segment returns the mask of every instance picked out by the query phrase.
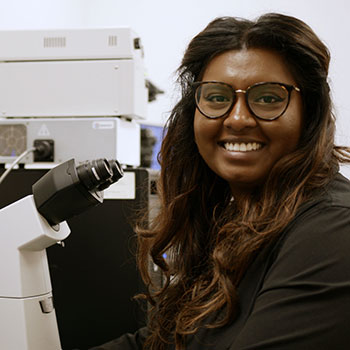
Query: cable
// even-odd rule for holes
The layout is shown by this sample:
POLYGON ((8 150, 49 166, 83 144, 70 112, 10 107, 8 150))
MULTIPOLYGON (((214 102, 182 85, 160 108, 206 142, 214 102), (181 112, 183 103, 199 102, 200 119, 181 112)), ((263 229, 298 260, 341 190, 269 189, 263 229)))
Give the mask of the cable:
POLYGON ((37 149, 34 147, 29 149, 28 149, 25 151, 15 159, 15 160, 5 172, 1 175, 0 180, 0 184, 1 184, 13 168, 19 163, 21 159, 28 155, 31 152, 33 152, 37 149))

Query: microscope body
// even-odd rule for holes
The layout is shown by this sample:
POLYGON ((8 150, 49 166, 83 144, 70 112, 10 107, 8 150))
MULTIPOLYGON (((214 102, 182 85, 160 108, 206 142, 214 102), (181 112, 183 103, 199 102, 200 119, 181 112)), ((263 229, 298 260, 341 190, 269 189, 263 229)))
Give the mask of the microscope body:
POLYGON ((52 294, 52 289, 46 252, 46 248, 67 238, 70 234, 70 230, 65 220, 82 212, 90 207, 100 204, 103 200, 102 191, 123 176, 123 172, 117 161, 100 160, 86 163, 76 167, 73 159, 54 167, 33 185, 33 195, 29 195, 15 202, 0 210, 0 237, 1 241, 0 258, 0 349, 9 350, 61 350, 60 341, 52 294))

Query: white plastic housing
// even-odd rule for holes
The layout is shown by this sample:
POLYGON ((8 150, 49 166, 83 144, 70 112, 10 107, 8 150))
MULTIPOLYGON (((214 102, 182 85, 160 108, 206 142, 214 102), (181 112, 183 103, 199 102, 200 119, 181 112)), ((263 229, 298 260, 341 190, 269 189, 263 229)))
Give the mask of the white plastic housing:
POLYGON ((55 311, 52 300, 52 290, 46 253, 46 248, 66 238, 71 233, 66 222, 61 223, 57 231, 51 227, 43 217, 37 212, 33 197, 30 195, 0 210, 0 220, 1 224, 0 233, 1 246, 0 259, 0 343, 2 349, 25 350, 57 350, 61 349, 55 311))
POLYGON ((1 244, 0 263, 0 297, 19 298, 33 297, 51 292, 51 284, 45 248, 65 239, 69 235, 70 231, 66 221, 60 224, 59 231, 55 231, 37 211, 34 202, 33 196, 30 195, 0 210, 0 220, 1 224, 0 233, 1 244))
POLYGON ((145 118, 148 99, 148 90, 146 86, 143 58, 143 51, 139 39, 130 28, 111 28, 107 29, 38 30, 0 31, 0 45, 1 49, 0 58, 0 116, 7 117, 91 117, 124 116, 131 118, 145 118))
POLYGON ((53 309, 50 313, 43 313, 39 303, 52 297, 51 293, 31 298, 0 298, 0 339, 1 349, 12 350, 60 350, 61 347, 55 312, 53 309))
POLYGON ((125 116, 131 118, 145 118, 147 99, 147 92, 145 84, 144 71, 132 60, 99 60, 95 61, 60 61, 38 62, 18 62, 0 63, 0 112, 2 117, 84 117, 125 116))
MULTIPOLYGON (((50 139, 54 141, 54 160, 51 164, 59 164, 73 158, 78 163, 91 159, 105 158, 110 159, 117 159, 121 165, 139 166, 141 150, 140 124, 133 120, 127 120, 117 117, 113 118, 46 118, 20 119, 20 118, 0 120, 0 163, 12 163, 18 155, 33 146, 35 140, 46 139, 50 139), (15 137, 16 139, 16 144, 12 144, 15 137), (10 156, 13 152, 16 155, 10 156), (20 128, 21 132, 17 130, 20 128)), ((22 163, 29 164, 33 164, 33 155, 32 153, 21 160, 22 163)))

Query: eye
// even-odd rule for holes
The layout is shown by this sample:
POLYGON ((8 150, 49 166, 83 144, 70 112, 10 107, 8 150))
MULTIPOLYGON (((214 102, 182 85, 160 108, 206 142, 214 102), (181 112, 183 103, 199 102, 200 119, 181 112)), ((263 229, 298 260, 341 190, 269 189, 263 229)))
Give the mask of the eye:
POLYGON ((228 102, 231 100, 226 96, 221 94, 215 93, 211 93, 213 94, 207 94, 209 95, 205 96, 206 101, 213 103, 223 103, 228 102))
POLYGON ((233 93, 229 87, 221 83, 215 83, 210 82, 202 84, 196 93, 196 100, 199 107, 202 111, 208 115, 214 116, 224 114, 227 109, 230 108, 233 98, 233 93))
POLYGON ((284 99, 276 95, 266 95, 259 96, 255 98, 253 102, 256 104, 270 104, 283 102, 284 99))
POLYGON ((288 91, 282 86, 276 83, 265 83, 263 84, 259 84, 252 87, 249 91, 248 98, 250 103, 258 107, 263 108, 275 108, 280 105, 285 103, 288 98, 288 91))

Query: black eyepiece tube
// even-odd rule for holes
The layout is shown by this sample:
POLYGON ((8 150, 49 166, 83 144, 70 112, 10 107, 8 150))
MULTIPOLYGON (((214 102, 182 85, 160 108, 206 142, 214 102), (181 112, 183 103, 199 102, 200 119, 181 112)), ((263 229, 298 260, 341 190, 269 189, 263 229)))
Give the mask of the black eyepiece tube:
POLYGON ((86 187, 89 191, 97 188, 108 180, 113 176, 113 172, 108 161, 105 159, 98 159, 90 162, 86 162, 82 164, 77 167, 77 173, 80 180, 86 187))
POLYGON ((112 184, 118 181, 124 174, 123 170, 121 166, 117 160, 109 160, 108 162, 111 170, 113 174, 107 181, 99 186, 98 185, 98 190, 101 191, 107 188, 112 184))

